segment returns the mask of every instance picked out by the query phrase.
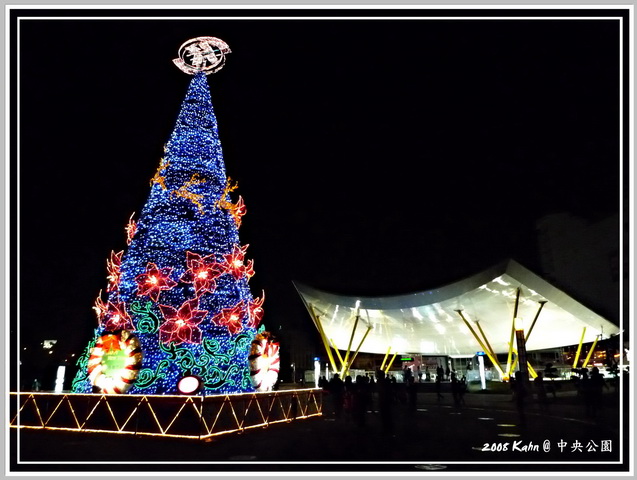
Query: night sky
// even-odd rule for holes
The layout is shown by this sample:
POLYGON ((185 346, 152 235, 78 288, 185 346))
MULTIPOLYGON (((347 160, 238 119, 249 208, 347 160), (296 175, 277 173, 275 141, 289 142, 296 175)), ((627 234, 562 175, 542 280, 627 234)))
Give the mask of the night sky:
POLYGON ((132 213, 141 211, 191 78, 172 65, 180 44, 196 36, 216 36, 232 48, 223 70, 208 77, 228 175, 237 181, 248 210, 239 233, 257 272, 250 282, 254 294, 266 293, 264 324, 270 328, 314 328, 291 282, 298 281, 329 291, 359 295, 399 294, 443 286, 511 257, 541 275, 534 222, 546 214, 567 211, 593 220, 620 211, 619 116, 619 32, 616 20, 479 20, 472 11, 470 20, 273 20, 264 18, 228 20, 32 20, 20 22, 19 145, 20 318, 23 345, 56 338, 67 351, 81 353, 97 324, 91 305, 106 283, 106 261, 111 251, 125 249, 125 227, 132 213))

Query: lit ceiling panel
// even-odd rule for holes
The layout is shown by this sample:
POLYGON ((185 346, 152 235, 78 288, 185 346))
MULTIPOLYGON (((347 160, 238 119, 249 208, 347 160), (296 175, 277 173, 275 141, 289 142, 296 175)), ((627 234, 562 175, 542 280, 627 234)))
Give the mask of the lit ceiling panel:
POLYGON ((351 348, 355 351, 369 328, 364 341, 360 347, 361 352, 386 354, 390 347, 392 352, 435 355, 471 355, 483 350, 465 322, 463 316, 478 336, 481 330, 495 353, 508 353, 518 287, 520 292, 518 301, 516 327, 528 332, 537 316, 527 342, 527 350, 540 350, 578 344, 584 331, 584 342, 591 342, 600 335, 605 339, 620 332, 618 327, 519 264, 511 260, 456 283, 432 290, 390 297, 362 297, 344 296, 318 290, 300 283, 295 285, 315 323, 319 321, 327 339, 333 346, 341 350, 347 350, 358 311, 359 317, 351 348))

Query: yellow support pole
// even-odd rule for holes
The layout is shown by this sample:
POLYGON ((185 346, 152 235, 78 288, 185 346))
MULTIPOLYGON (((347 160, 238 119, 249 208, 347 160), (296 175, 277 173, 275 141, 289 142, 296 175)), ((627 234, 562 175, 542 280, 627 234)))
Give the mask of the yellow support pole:
POLYGON ((495 357, 496 356, 494 351, 491 346, 487 338, 478 321, 476 321, 476 324, 481 334, 484 341, 485 346, 487 347, 493 357, 495 357))
POLYGON ((530 374, 534 379, 538 376, 536 372, 531 365, 530 362, 527 361, 527 367, 530 374))
POLYGON ((360 316, 358 313, 355 318, 354 326, 353 327, 348 346, 346 352, 342 367, 341 376, 344 376, 346 371, 350 368, 348 368, 348 364, 349 356, 351 351, 351 347, 357 326, 360 316))
POLYGON ((364 335, 355 352, 350 362, 350 365, 353 365, 356 358, 359 352, 359 351, 363 344, 368 334, 372 328, 371 324, 367 329, 364 335))
POLYGON ((583 364, 583 367, 586 367, 595 349, 597 341, 598 341, 598 337, 596 337, 586 358, 583 364))
POLYGON ((519 286, 516 291, 516 298, 514 307, 514 311, 513 315, 511 332, 510 336, 509 349, 507 361, 507 374, 509 378, 514 366, 511 365, 513 345, 513 341, 515 334, 515 318, 516 320, 518 310, 520 293, 522 293, 519 286))
POLYGON ((501 367, 497 361, 497 357, 491 353, 486 347, 478 336, 464 316, 461 310, 455 310, 460 316, 463 321, 479 344, 482 349, 491 361, 494 366, 498 371, 503 378, 505 376, 503 371, 501 367))
POLYGON ((393 356, 386 369, 385 370, 385 374, 387 374, 393 363, 396 356, 397 356, 397 351, 393 356))
POLYGON ((509 344, 510 351, 511 351, 514 356, 515 354, 515 360, 514 358, 511 366, 509 371, 508 369, 508 373, 509 377, 510 377, 518 363, 518 358, 517 349, 511 344, 509 344))
POLYGON ((508 373, 510 379, 516 367, 518 362, 518 358, 517 351, 515 353, 516 356, 512 363, 511 368, 508 373))
POLYGON ((579 359, 585 334, 586 330, 587 327, 583 327, 583 331, 582 334, 573 364, 573 368, 577 368, 577 363, 579 359))
MULTIPOLYGON (((337 355, 341 365, 341 377, 342 375, 342 369, 343 369, 345 364, 343 359, 340 353, 339 349, 335 348, 334 349, 337 355)), ((333 339, 330 339, 330 340, 333 346, 334 344, 334 343, 333 339)))
POLYGON ((381 365, 380 370, 384 370, 385 363, 389 354, 391 350, 391 345, 388 349, 386 354, 381 365))
POLYGON ((533 329, 542 309, 547 302, 548 301, 540 301, 540 306, 530 327, 527 333, 525 338, 525 342, 527 342, 530 335, 533 329))
POLYGON ((333 357, 329 343, 326 337, 319 318, 311 304, 309 304, 308 307, 309 309, 323 343, 327 353, 333 372, 336 372, 337 370, 335 361, 333 357))

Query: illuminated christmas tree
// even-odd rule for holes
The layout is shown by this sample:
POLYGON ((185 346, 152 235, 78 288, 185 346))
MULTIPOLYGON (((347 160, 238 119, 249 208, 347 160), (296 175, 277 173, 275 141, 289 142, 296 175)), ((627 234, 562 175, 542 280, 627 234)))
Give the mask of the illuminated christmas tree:
POLYGON ((263 313, 262 304, 265 297, 253 298, 248 283, 254 273, 252 260, 246 260, 247 245, 241 245, 238 232, 246 208, 240 196, 234 203, 230 195, 237 186, 227 177, 206 75, 220 69, 229 50, 225 43, 213 37, 199 37, 183 44, 175 63, 184 71, 193 75, 174 129, 165 147, 164 155, 151 181, 150 195, 137 221, 131 219, 126 227, 128 250, 113 253, 107 263, 108 275, 107 300, 98 295, 95 306, 99 324, 94 339, 79 362, 80 368, 73 384, 73 392, 160 394, 178 393, 178 380, 188 376, 199 377, 205 394, 254 391, 249 356, 263 313))

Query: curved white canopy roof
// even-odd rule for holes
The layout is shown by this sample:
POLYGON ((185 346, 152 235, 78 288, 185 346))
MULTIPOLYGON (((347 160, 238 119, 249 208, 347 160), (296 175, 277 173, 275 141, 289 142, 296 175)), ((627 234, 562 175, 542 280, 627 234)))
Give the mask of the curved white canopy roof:
POLYGON ((513 260, 509 260, 478 274, 455 283, 432 290, 403 295, 384 297, 363 297, 345 296, 318 290, 299 283, 295 285, 315 323, 319 322, 330 344, 340 350, 347 350, 358 310, 359 320, 351 345, 352 352, 358 347, 367 330, 371 327, 360 348, 360 352, 385 354, 391 346, 391 352, 433 355, 472 355, 483 349, 462 319, 458 309, 479 336, 478 323, 495 354, 508 352, 518 286, 520 290, 516 328, 523 327, 528 332, 542 302, 546 302, 542 308, 527 341, 527 351, 540 350, 578 344, 586 327, 583 342, 591 342, 600 334, 605 338, 620 333, 617 326, 589 309, 513 260))

